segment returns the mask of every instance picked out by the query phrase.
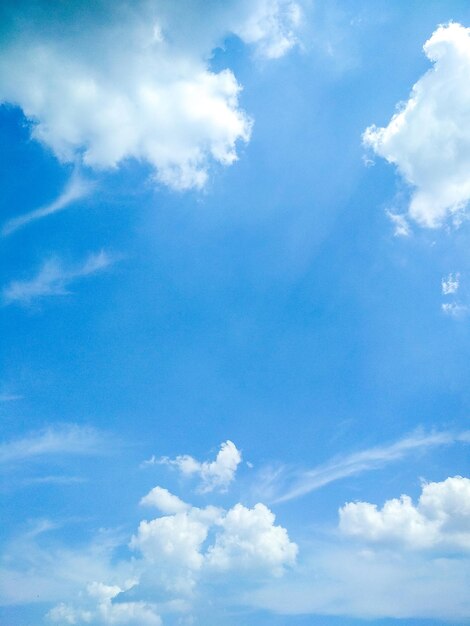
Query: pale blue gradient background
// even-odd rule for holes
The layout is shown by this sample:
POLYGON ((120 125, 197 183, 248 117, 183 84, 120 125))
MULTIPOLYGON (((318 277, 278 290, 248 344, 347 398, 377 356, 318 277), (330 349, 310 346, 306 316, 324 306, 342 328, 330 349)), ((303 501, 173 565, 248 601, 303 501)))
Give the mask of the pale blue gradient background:
MULTIPOLYGON (((113 452, 103 458, 77 457, 17 466, 4 480, 2 490, 5 541, 32 519, 80 520, 65 523, 57 535, 74 546, 99 527, 123 527, 130 535, 141 517, 136 503, 158 480, 178 491, 177 478, 162 469, 139 469, 139 463, 153 454, 174 456, 184 452, 203 459, 223 441, 231 438, 255 467, 240 469, 240 481, 219 502, 252 501, 243 488, 256 468, 271 462, 310 468, 338 455, 394 441, 417 428, 462 431, 469 425, 469 319, 451 319, 441 312, 440 277, 456 271, 469 276, 469 224, 453 232, 417 230, 412 238, 395 238, 385 208, 405 209, 408 192, 390 166, 378 159, 372 168, 362 162, 361 132, 371 123, 386 125, 398 101, 406 99, 412 85, 429 66, 420 48, 438 24, 452 20, 470 26, 468 2, 379 2, 320 2, 308 10, 304 47, 269 65, 254 62, 247 49, 234 39, 215 55, 213 68, 231 67, 244 88, 240 104, 255 120, 252 141, 240 150, 240 161, 228 169, 214 168, 206 191, 178 193, 151 185, 146 167, 130 162, 112 174, 89 175, 98 182, 95 193, 67 209, 1 240, 0 284, 31 275, 51 253, 73 262, 102 247, 120 258, 109 271, 74 283, 70 295, 41 300, 30 307, 7 306, 0 309, 1 379, 4 390, 24 397, 0 404, 2 431, 6 441, 53 423, 71 422, 100 428, 116 439, 113 452), (24 485, 28 478, 59 473, 82 477, 86 482, 69 485, 24 485)), ((421 477, 437 481, 470 471, 468 448, 456 445, 415 454, 379 470, 344 479, 294 501, 271 506, 292 539, 300 543, 315 526, 336 525, 338 506, 354 498, 377 503, 404 493, 418 497, 421 477)), ((2 221, 54 200, 72 173, 30 138, 22 113, 9 105, 0 108, 2 221)), ((362 620, 316 616, 288 617, 262 613, 227 617, 227 624, 352 626, 362 620)), ((0 609, 4 626, 31 626, 45 613, 42 606, 0 609)), ((405 619, 407 625, 438 625, 441 621, 405 619)), ((370 620, 388 626, 397 620, 370 620)), ((204 495, 191 501, 205 503, 204 495)))

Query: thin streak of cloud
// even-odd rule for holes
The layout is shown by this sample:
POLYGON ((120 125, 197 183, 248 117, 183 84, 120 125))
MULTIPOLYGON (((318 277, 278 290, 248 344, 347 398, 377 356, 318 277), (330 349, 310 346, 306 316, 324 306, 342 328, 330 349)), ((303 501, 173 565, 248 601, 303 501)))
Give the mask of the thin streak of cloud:
POLYGON ((116 259, 104 251, 89 255, 81 266, 73 268, 65 268, 59 259, 50 259, 44 263, 37 275, 31 279, 13 281, 3 289, 3 305, 16 304, 26 306, 31 304, 34 300, 48 296, 68 295, 68 287, 70 283, 80 278, 85 277, 108 268, 116 259))
POLYGON ((279 503, 288 501, 302 496, 340 479, 360 474, 364 472, 382 468, 392 462, 400 460, 412 453, 420 450, 424 451, 431 448, 463 442, 470 443, 470 431, 466 431, 457 434, 449 432, 439 432, 428 434, 416 433, 401 439, 389 445, 370 448, 356 453, 337 457, 326 463, 309 470, 293 474, 280 470, 267 473, 259 490, 269 493, 272 502, 279 503))
POLYGON ((83 179, 75 173, 59 197, 49 204, 9 220, 2 226, 1 235, 4 237, 8 236, 32 222, 63 210, 76 201, 90 194, 93 188, 93 184, 83 179))
POLYGON ((0 393, 0 403, 4 403, 17 401, 23 399, 23 396, 18 394, 6 393, 0 393))
POLYGON ((51 475, 47 476, 42 476, 24 479, 22 484, 25 486, 31 486, 52 485, 63 486, 67 485, 80 484, 86 482, 85 478, 78 476, 56 475, 51 475))
POLYGON ((32 459, 54 455, 99 455, 104 453, 107 448, 104 438, 95 428, 85 427, 74 424, 63 424, 53 427, 47 428, 41 431, 29 434, 22 438, 0 444, 0 464, 16 463, 32 459))

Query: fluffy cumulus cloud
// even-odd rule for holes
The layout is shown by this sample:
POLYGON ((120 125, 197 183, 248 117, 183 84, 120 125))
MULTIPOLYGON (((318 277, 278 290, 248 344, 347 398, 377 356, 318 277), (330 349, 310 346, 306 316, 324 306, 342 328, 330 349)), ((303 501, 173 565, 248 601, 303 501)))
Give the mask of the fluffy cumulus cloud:
MULTIPOLYGON (((48 613, 49 621, 60 624, 129 624, 155 626, 173 619, 182 614, 189 614, 200 583, 207 593, 212 583, 219 582, 222 573, 225 581, 236 578, 237 586, 246 584, 250 586, 273 577, 280 577, 287 567, 294 565, 297 554, 297 545, 291 541, 286 530, 275 523, 275 516, 265 505, 258 503, 251 509, 239 503, 227 510, 215 506, 197 507, 189 505, 164 488, 156 487, 140 500, 142 505, 155 507, 163 514, 149 520, 142 520, 128 545, 134 554, 131 559, 109 566, 108 579, 90 580, 75 594, 75 600, 58 602, 48 613)), ((71 573, 74 580, 79 578, 76 573, 71 573)))
POLYGON ((221 447, 214 461, 207 461, 201 462, 188 455, 179 455, 175 458, 163 457, 159 459, 153 457, 149 460, 144 462, 144 465, 149 465, 160 464, 172 466, 178 469, 183 476, 199 476, 201 480, 199 491, 205 493, 215 490, 226 491, 231 482, 234 480, 237 469, 242 459, 241 451, 237 449, 234 443, 229 440, 221 444, 221 447))
POLYGON ((386 501, 382 508, 378 509, 377 505, 366 502, 348 503, 340 509, 340 528, 343 533, 370 542, 390 542, 402 544, 411 549, 438 548, 470 550, 470 479, 458 476, 448 478, 444 481, 425 484, 416 506, 408 495, 386 501))
MULTIPOLYGON (((131 548, 141 553, 145 561, 160 565, 160 582, 168 589, 187 590, 192 588, 200 576, 210 576, 211 571, 240 571, 267 574, 277 576, 283 573, 285 566, 294 564, 297 553, 297 545, 291 542, 285 529, 275 524, 275 516, 265 505, 258 503, 252 508, 248 508, 239 503, 227 511, 213 506, 200 508, 187 505, 166 491, 163 509, 172 508, 174 512, 149 521, 143 520, 130 543, 131 548), (166 506, 170 495, 174 499, 171 507, 166 506), (210 534, 210 542, 205 543, 210 534)), ((155 488, 144 498, 144 502, 154 499, 155 488)), ((161 491, 157 505, 161 509, 161 491)))
POLYGON ((300 17, 299 6, 292 0, 229 0, 223 3, 186 0, 176 3, 170 0, 104 1, 97 3, 72 2, 51 7, 50 2, 14 1, 3 2, 0 11, 4 32, 1 43, 0 68, 0 101, 18 105, 32 124, 32 136, 50 148, 62 162, 80 161, 95 169, 112 168, 130 158, 149 163, 159 181, 176 189, 204 186, 211 162, 228 165, 237 160, 237 144, 249 141, 252 122, 239 105, 240 86, 231 70, 213 71, 210 66, 211 53, 230 36, 237 36, 266 58, 278 58, 296 43, 295 33, 300 17))
POLYGON ((210 567, 222 570, 228 570, 232 569, 269 571, 274 575, 281 575, 286 564, 291 566, 295 561, 297 554, 297 546, 289 540, 287 532, 283 527, 274 525, 275 516, 265 505, 258 503, 251 509, 238 504, 227 512, 218 522, 222 530, 216 537, 214 544, 209 549, 207 555, 207 562, 210 567))
POLYGON ((449 216, 458 219, 470 199, 470 179, 468 174, 470 164, 470 30, 457 23, 452 23, 438 28, 424 45, 424 52, 434 65, 414 86, 407 102, 401 105, 386 127, 369 126, 363 135, 364 143, 377 154, 396 166, 400 174, 413 188, 409 209, 409 216, 421 225, 427 227, 438 227, 449 216))

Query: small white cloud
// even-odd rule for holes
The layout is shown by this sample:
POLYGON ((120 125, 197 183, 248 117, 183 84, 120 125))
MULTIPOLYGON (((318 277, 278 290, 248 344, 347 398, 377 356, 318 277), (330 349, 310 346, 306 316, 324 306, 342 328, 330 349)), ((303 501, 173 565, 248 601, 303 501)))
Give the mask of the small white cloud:
POLYGON ((457 23, 451 23, 437 29, 424 46, 424 52, 434 65, 414 86, 407 102, 401 105, 386 127, 369 126, 363 136, 364 144, 369 147, 377 154, 396 166, 400 174, 413 188, 409 211, 409 216, 424 227, 435 228, 441 225, 448 216, 458 217, 465 208, 470 198, 470 180, 468 173, 470 166, 470 88, 470 30, 457 23))
POLYGON ((234 443, 229 440, 221 444, 221 448, 213 462, 207 461, 201 462, 188 455, 180 455, 173 459, 166 457, 158 459, 154 457, 143 464, 163 464, 175 467, 185 476, 198 475, 201 479, 201 483, 199 489, 203 494, 215 490, 226 491, 230 483, 234 480, 237 469, 242 459, 241 453, 236 447, 234 443))
POLYGON ((36 276, 28 280, 19 280, 13 281, 2 290, 3 305, 18 304, 24 306, 28 306, 34 301, 45 297, 65 295, 69 294, 68 286, 73 282, 81 278, 89 276, 105 269, 112 265, 115 259, 103 250, 89 255, 82 264, 76 267, 65 267, 59 259, 51 259, 45 262, 36 276))
POLYGON ((391 211, 386 211, 387 215, 390 220, 394 226, 394 235, 400 237, 406 237, 410 236, 411 232, 410 225, 405 215, 392 213, 391 211))
POLYGON ((340 528, 343 533, 370 542, 395 542, 404 544, 411 549, 433 548, 441 546, 447 548, 470 549, 470 479, 458 476, 448 478, 442 482, 424 484, 416 507, 409 496, 403 495, 398 499, 387 500, 381 510, 376 505, 365 502, 348 503, 340 509, 340 528))
POLYGON ((466 305, 460 304, 456 302, 452 302, 450 303, 443 303, 441 306, 442 310, 445 314, 455 318, 460 318, 466 315, 468 311, 468 307, 466 305))
POLYGON ((176 496, 170 493, 167 489, 157 486, 151 490, 148 494, 141 499, 140 504, 144 506, 150 506, 155 507, 165 514, 173 514, 187 510, 190 506, 176 496))
POLYGON ((460 274, 458 273, 452 274, 454 273, 449 273, 449 275, 441 280, 441 287, 443 295, 448 295, 456 293, 458 291, 460 282, 460 274))

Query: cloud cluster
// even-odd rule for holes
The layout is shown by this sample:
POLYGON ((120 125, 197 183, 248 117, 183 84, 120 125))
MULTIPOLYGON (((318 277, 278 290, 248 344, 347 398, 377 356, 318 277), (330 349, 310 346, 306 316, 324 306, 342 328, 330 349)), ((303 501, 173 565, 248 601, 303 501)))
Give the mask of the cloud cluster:
POLYGON ((437 547, 470 550, 470 479, 458 476, 448 478, 444 481, 425 484, 416 506, 409 496, 403 495, 398 499, 387 500, 381 510, 376 505, 365 502, 348 503, 340 509, 340 529, 344 534, 372 542, 392 542, 402 544, 411 549, 435 548, 437 547))
POLYGON ((470 164, 470 29, 456 23, 451 23, 437 29, 424 46, 424 52, 434 65, 414 86, 407 102, 399 105, 399 109, 386 127, 369 126, 363 136, 364 144, 369 147, 377 154, 396 166, 400 174, 413 188, 409 209, 409 216, 424 227, 437 228, 449 215, 457 219, 470 199, 470 179, 468 175, 470 164))
POLYGON ((234 480, 237 469, 242 459, 242 455, 233 442, 229 440, 223 443, 214 461, 207 461, 201 462, 188 455, 178 455, 174 460, 167 457, 163 457, 159 459, 153 457, 144 463, 144 465, 162 464, 172 466, 178 469, 183 476, 199 476, 201 480, 199 491, 205 493, 217 490, 222 491, 226 491, 230 483, 234 480))
POLYGON ((88 624, 92 623, 107 624, 126 624, 138 626, 160 626, 162 622, 160 617, 156 611, 156 606, 142 602, 125 602, 113 603, 113 599, 120 594, 133 587, 135 583, 131 582, 122 588, 117 585, 106 585, 102 583, 93 582, 86 586, 86 600, 89 605, 85 608, 75 608, 64 603, 58 604, 47 613, 50 621, 61 624, 88 624))
POLYGON ((247 598, 255 607, 270 610, 282 615, 332 615, 372 620, 390 618, 406 620, 429 618, 444 623, 466 623, 470 616, 470 597, 468 593, 468 582, 470 571, 470 479, 456 475, 442 481, 424 484, 416 506, 407 495, 387 501, 381 509, 367 502, 348 503, 339 510, 339 534, 310 538, 310 544, 303 546, 302 566, 283 579, 273 579, 263 586, 248 593, 247 598))
POLYGON ((85 594, 79 593, 80 602, 61 602, 51 609, 48 615, 52 622, 74 624, 139 624, 151 626, 161 624, 160 613, 180 613, 188 610, 199 582, 209 585, 220 577, 234 575, 248 582, 282 575, 285 568, 295 563, 298 548, 295 543, 291 542, 285 529, 275 524, 275 515, 264 505, 259 503, 250 509, 239 503, 228 510, 213 506, 202 508, 191 506, 161 487, 156 487, 141 500, 141 505, 155 506, 164 514, 153 519, 141 521, 129 544, 136 556, 122 570, 128 578, 119 583, 106 581, 92 581, 87 584, 85 594), (133 599, 129 601, 128 593, 166 598, 163 604, 133 599), (135 577, 129 579, 130 571, 135 577))
POLYGON ((228 165, 237 160, 237 143, 249 141, 252 121, 239 106, 240 86, 231 70, 211 71, 210 59, 213 52, 229 36, 237 36, 266 58, 278 58, 296 43, 295 31, 300 19, 300 7, 292 0, 229 0, 223 3, 202 3, 195 0, 149 2, 145 0, 104 0, 100 3, 72 3, 52 8, 49 2, 4 2, 0 19, 12 32, 2 38, 0 61, 0 101, 18 105, 32 124, 32 136, 50 148, 62 162, 82 160, 85 165, 98 169, 112 168, 130 158, 149 163, 158 181, 175 189, 200 188, 205 184, 211 162, 228 165))
POLYGON ((13 281, 2 289, 3 305, 17 304, 27 306, 36 300, 46 297, 70 294, 68 286, 73 282, 81 278, 86 277, 108 268, 115 261, 105 250, 90 254, 79 266, 66 268, 59 259, 51 259, 45 262, 35 277, 30 279, 13 281))

